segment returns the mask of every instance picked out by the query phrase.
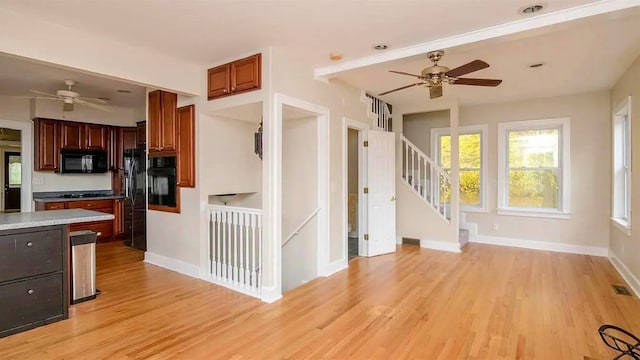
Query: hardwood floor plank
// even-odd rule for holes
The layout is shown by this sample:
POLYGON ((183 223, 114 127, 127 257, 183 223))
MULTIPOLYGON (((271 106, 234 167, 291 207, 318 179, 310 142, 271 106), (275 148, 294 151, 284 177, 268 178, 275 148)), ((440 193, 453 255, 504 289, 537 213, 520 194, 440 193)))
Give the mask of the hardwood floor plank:
POLYGON ((97 282, 102 294, 95 300, 71 306, 69 319, 0 340, 0 359, 273 359, 278 358, 301 359, 379 359, 606 359, 615 356, 601 341, 596 330, 604 323, 613 323, 640 335, 640 301, 634 297, 615 295, 610 284, 625 284, 605 258, 471 244, 460 254, 439 252, 408 245, 398 246, 397 253, 373 258, 358 258, 350 262, 350 268, 331 277, 318 279, 287 293, 281 301, 270 305, 207 282, 191 278, 142 262, 143 253, 116 243, 98 244, 97 282))

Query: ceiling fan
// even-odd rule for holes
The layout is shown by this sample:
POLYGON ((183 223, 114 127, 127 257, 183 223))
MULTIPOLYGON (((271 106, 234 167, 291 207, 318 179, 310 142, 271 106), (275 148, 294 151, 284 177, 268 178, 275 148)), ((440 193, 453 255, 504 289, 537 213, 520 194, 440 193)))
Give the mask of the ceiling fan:
MULTIPOLYGON (((38 96, 34 98, 41 99, 63 101, 63 111, 73 111, 74 107, 74 104, 79 104, 84 105, 104 111, 110 111, 107 107, 101 106, 107 104, 104 98, 86 97, 81 97, 80 94, 72 90, 73 86, 77 83, 75 80, 68 79, 64 81, 68 89, 57 90, 55 94, 52 94, 35 90, 29 90, 33 93, 45 96, 38 96)), ((30 99, 35 97, 26 97, 30 99)))
POLYGON ((444 51, 440 50, 429 52, 426 56, 435 64, 422 70, 421 75, 417 75, 404 72, 391 70, 390 72, 398 74, 412 76, 421 80, 422 82, 412 84, 381 93, 378 95, 384 95, 411 87, 420 85, 424 85, 429 88, 431 100, 443 96, 443 90, 442 86, 444 83, 452 85, 461 85, 482 86, 495 87, 501 84, 502 80, 491 79, 463 78, 460 76, 484 69, 489 67, 489 64, 481 60, 475 60, 471 62, 453 69, 443 66, 437 64, 444 55, 444 51))

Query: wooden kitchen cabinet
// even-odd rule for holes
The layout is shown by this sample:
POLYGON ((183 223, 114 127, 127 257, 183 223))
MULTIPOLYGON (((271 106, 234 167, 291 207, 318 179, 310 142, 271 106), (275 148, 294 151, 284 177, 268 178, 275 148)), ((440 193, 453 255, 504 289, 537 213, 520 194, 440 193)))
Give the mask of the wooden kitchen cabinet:
POLYGON ((35 207, 36 211, 41 211, 67 209, 84 209, 113 214, 115 219, 109 220, 69 224, 70 231, 91 230, 96 232, 98 242, 106 242, 115 240, 116 237, 124 233, 124 199, 110 199, 88 200, 74 200, 49 202, 35 201, 35 207))
POLYGON ((148 116, 149 126, 149 152, 175 152, 176 148, 176 121, 177 99, 177 94, 158 90, 149 93, 149 112, 148 116))
POLYGON ((110 141, 109 142, 109 149, 108 153, 109 167, 110 170, 118 170, 123 168, 123 155, 124 147, 123 143, 124 139, 123 138, 124 134, 123 128, 112 127, 108 128, 110 141))
POLYGON ((36 154, 34 154, 34 170, 37 171, 58 170, 59 166, 60 134, 60 125, 58 121, 50 119, 35 118, 34 121, 34 139, 36 154))
POLYGON ((217 98, 260 89, 261 87, 261 54, 255 54, 255 55, 213 68, 208 70, 208 99, 211 100, 217 98))
POLYGON ((115 199, 113 204, 114 207, 113 212, 114 216, 113 225, 113 236, 119 236, 123 235, 125 231, 124 224, 124 199, 115 199))
POLYGON ((146 121, 141 121, 136 123, 136 143, 138 147, 140 147, 145 148, 146 146, 147 139, 146 126, 146 121))
POLYGON ((83 138, 86 142, 84 149, 107 151, 109 148, 109 144, 110 134, 107 127, 102 125, 96 124, 84 124, 84 134, 83 138))
POLYGON ((195 187, 195 109, 194 105, 191 105, 178 108, 177 113, 177 127, 178 137, 177 160, 177 182, 179 187, 195 187))
POLYGON ((138 128, 136 127, 124 127, 126 128, 122 128, 123 149, 133 149, 137 148, 138 142, 138 128))
POLYGON ((72 122, 61 121, 61 149, 76 150, 82 149, 84 147, 83 130, 84 124, 80 123, 72 122))

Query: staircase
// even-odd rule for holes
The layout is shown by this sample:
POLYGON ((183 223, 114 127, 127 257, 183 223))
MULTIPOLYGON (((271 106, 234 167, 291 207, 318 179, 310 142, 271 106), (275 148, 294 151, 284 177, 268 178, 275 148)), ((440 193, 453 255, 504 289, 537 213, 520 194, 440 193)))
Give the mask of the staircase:
POLYGON ((414 192, 440 215, 445 221, 450 222, 450 207, 447 201, 451 192, 451 176, 406 138, 402 135, 400 136, 402 155, 402 179, 412 188, 414 192))
POLYGON ((389 132, 392 131, 392 105, 388 104, 385 102, 363 91, 362 101, 368 104, 367 110, 367 114, 370 119, 373 120, 373 129, 376 130, 385 131, 389 132))

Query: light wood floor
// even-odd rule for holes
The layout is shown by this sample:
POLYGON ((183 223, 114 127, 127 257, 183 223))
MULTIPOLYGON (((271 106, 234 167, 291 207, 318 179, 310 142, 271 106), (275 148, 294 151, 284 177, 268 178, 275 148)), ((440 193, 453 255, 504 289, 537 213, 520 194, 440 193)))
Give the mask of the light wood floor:
POLYGON ((613 323, 640 335, 640 301, 634 297, 615 295, 610 284, 624 284, 606 258, 592 257, 471 244, 460 254, 432 251, 409 245, 400 246, 396 254, 351 261, 349 270, 311 282, 285 295, 284 299, 274 304, 267 304, 211 284, 143 263, 141 253, 116 243, 98 245, 98 286, 103 292, 96 300, 73 306, 68 320, 0 339, 0 359, 155 359, 174 358, 197 359, 355 358, 360 359, 585 359, 610 359, 616 354, 607 350, 596 331, 602 323, 613 323))

